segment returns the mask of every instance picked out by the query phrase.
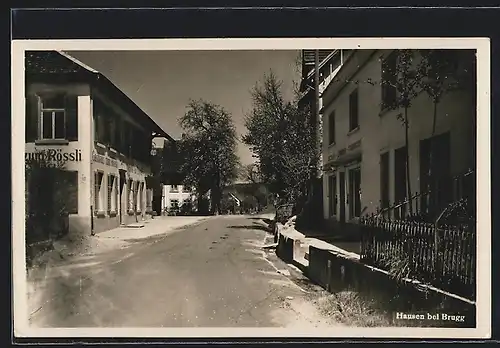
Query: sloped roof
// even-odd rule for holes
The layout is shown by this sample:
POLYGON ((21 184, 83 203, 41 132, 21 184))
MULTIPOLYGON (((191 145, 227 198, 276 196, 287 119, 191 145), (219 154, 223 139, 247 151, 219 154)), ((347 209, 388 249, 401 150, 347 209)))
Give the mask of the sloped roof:
POLYGON ((122 108, 133 117, 141 124, 145 126, 152 132, 156 133, 156 136, 163 136, 173 141, 173 139, 160 127, 137 105, 117 87, 104 75, 65 53, 56 51, 27 51, 25 54, 25 71, 26 81, 43 82, 49 81, 63 83, 86 82, 96 86, 104 92, 122 108))

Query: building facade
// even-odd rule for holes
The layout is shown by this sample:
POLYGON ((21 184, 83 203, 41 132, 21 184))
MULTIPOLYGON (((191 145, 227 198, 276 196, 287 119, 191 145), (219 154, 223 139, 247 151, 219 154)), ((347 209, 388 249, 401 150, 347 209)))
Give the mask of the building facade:
POLYGON ((165 213, 173 212, 177 213, 181 211, 183 206, 185 209, 188 204, 191 208, 196 201, 195 193, 193 189, 187 186, 183 185, 163 185, 162 206, 162 212, 165 213))
MULTIPOLYGON (((345 61, 354 50, 318 50, 318 59, 319 63, 317 69, 319 73, 318 80, 318 92, 317 96, 318 100, 316 104, 315 83, 315 50, 302 50, 302 80, 300 88, 301 92, 299 103, 300 107, 308 107, 312 116, 311 119, 312 126, 317 129, 317 134, 321 144, 323 129, 323 93, 335 77, 345 61)), ((319 166, 323 165, 323 153, 321 150, 319 162, 319 166)))
POLYGON ((51 160, 63 160, 73 191, 69 198, 70 233, 83 235, 96 233, 147 219, 151 210, 152 194, 148 178, 151 174, 150 160, 153 136, 168 136, 157 124, 103 75, 62 52, 51 51, 47 52, 26 52, 26 160, 40 155, 51 160))
MULTIPOLYGON (((356 50, 349 56, 323 94, 323 144, 322 149, 324 165, 323 188, 323 217, 330 222, 349 222, 364 214, 376 212, 408 199, 406 176, 406 146, 408 150, 411 194, 425 191, 429 182, 435 179, 445 184, 452 178, 475 168, 475 138, 476 90, 474 78, 468 80, 473 82, 448 91, 438 105, 436 122, 433 128, 434 103, 424 90, 417 94, 408 111, 408 141, 406 145, 404 123, 400 121, 405 109, 389 109, 384 107, 389 99, 394 97, 395 90, 380 82, 395 76, 387 76, 387 64, 395 64, 393 50, 356 50), (431 142, 435 156, 433 178, 428 176, 431 142)), ((457 54, 456 69, 474 75, 474 51, 465 51, 457 54)))

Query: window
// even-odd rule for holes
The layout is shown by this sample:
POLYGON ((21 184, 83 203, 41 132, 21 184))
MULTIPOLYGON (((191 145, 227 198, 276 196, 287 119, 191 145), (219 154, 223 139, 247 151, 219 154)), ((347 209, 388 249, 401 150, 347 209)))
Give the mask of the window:
POLYGON ((177 210, 179 207, 179 200, 175 199, 172 199, 170 202, 170 208, 173 210, 177 210))
POLYGON ((395 103, 397 96, 396 81, 397 83, 397 51, 394 51, 382 61, 382 84, 381 88, 382 94, 382 101, 381 106, 383 110, 391 106, 395 103))
POLYGON ((170 192, 176 192, 180 191, 178 189, 178 185, 171 185, 170 192))
POLYGON ((115 175, 109 174, 108 177, 108 197, 107 201, 108 205, 108 213, 111 212, 116 212, 117 210, 117 178, 115 175))
POLYGON ((356 89, 350 94, 349 99, 349 131, 351 131, 359 127, 359 106, 358 89, 356 89))
POLYGON ((115 209, 116 213, 120 208, 121 211, 120 197, 119 178, 118 176, 115 176, 114 181, 115 184, 114 185, 115 209))
POLYGON ((127 191, 128 210, 133 212, 134 202, 134 197, 133 193, 134 187, 132 179, 130 179, 128 180, 127 191))
POLYGON ((335 111, 334 111, 329 115, 328 122, 328 140, 330 145, 335 143, 335 125, 336 127, 335 120, 335 111))
POLYGON ((138 181, 134 181, 134 204, 136 213, 138 210, 139 212, 139 201, 140 201, 139 197, 140 184, 138 181))
POLYGON ((328 177, 329 200, 329 206, 330 216, 335 216, 337 211, 337 184, 336 175, 332 175, 328 177))
POLYGON ((386 152, 380 155, 380 184, 381 208, 383 209, 389 207, 389 152, 386 152))
POLYGON ((39 139, 44 140, 60 140, 64 139, 70 141, 74 141, 78 140, 77 102, 77 97, 64 94, 55 94, 51 95, 44 95, 39 98, 40 104, 35 96, 28 96, 26 108, 27 114, 27 134, 31 140, 39 139), (38 120, 40 120, 40 126, 38 134, 38 120), (38 106, 40 106, 40 112, 38 115, 38 106))
POLYGON ((153 196, 152 198, 153 193, 151 189, 147 189, 146 192, 146 209, 147 211, 151 211, 152 209, 152 204, 153 196))
POLYGON ((142 212, 143 208, 144 190, 144 183, 142 182, 138 182, 138 201, 137 210, 142 212))
POLYGON ((450 144, 449 133, 445 133, 420 141, 420 191, 423 193, 429 192, 429 196, 424 196, 421 202, 421 208, 423 213, 438 213, 451 199, 451 184, 450 153, 450 144))
POLYGON ((102 172, 97 171, 96 173, 95 171, 94 193, 94 209, 96 213, 101 212, 104 210, 104 190, 102 190, 102 188, 103 180, 104 176, 102 172))
POLYGON ((359 217, 361 212, 361 172, 359 167, 355 168, 349 170, 348 174, 349 184, 349 215, 351 219, 354 218, 359 217))
POLYGON ((184 185, 183 187, 183 191, 186 192, 191 192, 191 186, 189 185, 184 185))
MULTIPOLYGON (((395 203, 397 204, 405 202, 407 198, 406 163, 406 147, 402 147, 395 150, 394 157, 394 184, 395 182, 394 191, 394 195, 395 203)), ((400 213, 400 209, 395 209, 396 218, 402 218, 400 213)))

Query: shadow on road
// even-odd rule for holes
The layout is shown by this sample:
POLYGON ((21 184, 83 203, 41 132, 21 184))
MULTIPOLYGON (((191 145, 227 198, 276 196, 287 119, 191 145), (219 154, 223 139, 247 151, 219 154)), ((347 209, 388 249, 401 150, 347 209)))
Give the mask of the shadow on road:
POLYGON ((235 229, 239 229, 256 230, 262 230, 260 231, 270 232, 270 230, 269 228, 258 224, 253 224, 255 225, 238 225, 228 226, 228 228, 235 229))
POLYGON ((248 218, 251 220, 255 220, 262 221, 267 224, 271 224, 273 221, 272 219, 264 218, 254 217, 248 218))

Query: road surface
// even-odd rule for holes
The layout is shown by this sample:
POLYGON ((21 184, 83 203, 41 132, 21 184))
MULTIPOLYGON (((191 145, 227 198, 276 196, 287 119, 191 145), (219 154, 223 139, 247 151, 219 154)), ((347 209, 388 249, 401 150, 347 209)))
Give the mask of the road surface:
POLYGON ((313 327, 333 325, 329 320, 321 315, 312 301, 311 288, 300 284, 300 273, 277 258, 273 252, 262 247, 267 243, 272 243, 272 238, 259 218, 248 216, 217 216, 176 232, 136 242, 128 248, 110 251, 100 255, 77 257, 58 266, 53 266, 47 276, 44 296, 46 303, 31 316, 31 326, 40 327, 284 327, 311 325, 313 327))

